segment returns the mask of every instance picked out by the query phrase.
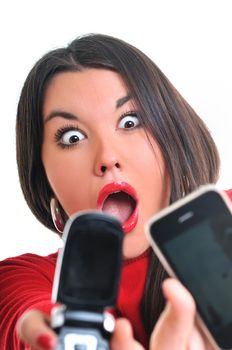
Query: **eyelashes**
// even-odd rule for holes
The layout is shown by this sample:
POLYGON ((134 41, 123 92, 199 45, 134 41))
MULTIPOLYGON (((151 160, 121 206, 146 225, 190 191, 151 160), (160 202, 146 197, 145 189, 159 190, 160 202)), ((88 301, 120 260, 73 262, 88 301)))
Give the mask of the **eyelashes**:
MULTIPOLYGON (((68 148, 76 146, 80 143, 87 138, 87 137, 86 133, 81 130, 76 126, 72 125, 66 125, 66 126, 59 128, 56 132, 54 138, 56 143, 62 148, 68 148)), ((119 119, 116 129, 123 129, 127 132, 131 131, 139 127, 141 127, 141 120, 137 113, 134 111, 130 111, 123 113, 119 119)))
POLYGON ((141 120, 136 112, 132 111, 128 112, 127 112, 122 115, 119 120, 118 127, 119 129, 123 129, 123 128, 128 130, 129 129, 133 129, 139 126, 141 126, 141 120))
POLYGON ((60 140, 65 132, 73 130, 77 130, 75 129, 77 128, 71 125, 67 125, 67 126, 62 127, 57 130, 55 134, 55 137, 54 138, 56 142, 60 141, 60 140))
POLYGON ((71 147, 75 145, 81 141, 86 138, 86 137, 85 133, 76 127, 72 125, 68 125, 61 128, 59 128, 55 134, 55 141, 61 148, 71 147))

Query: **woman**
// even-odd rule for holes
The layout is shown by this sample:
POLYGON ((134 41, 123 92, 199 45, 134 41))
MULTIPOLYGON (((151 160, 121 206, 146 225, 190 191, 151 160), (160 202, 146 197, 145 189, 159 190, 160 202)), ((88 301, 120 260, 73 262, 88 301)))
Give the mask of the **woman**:
MULTIPOLYGON (((74 40, 68 47, 55 50, 47 54, 39 60, 29 74, 22 90, 17 113, 17 157, 20 181, 26 201, 37 218, 47 227, 54 230, 53 217, 57 230, 62 234, 64 224, 69 216, 80 210, 91 209, 101 210, 114 215, 122 222, 125 234, 123 248, 124 262, 117 306, 115 313, 117 317, 126 317, 131 322, 135 338, 147 349, 151 333, 165 305, 161 287, 165 274, 156 257, 151 251, 144 235, 144 224, 151 215, 203 184, 217 182, 219 170, 219 157, 216 147, 206 126, 153 62, 139 50, 120 40, 104 35, 89 35, 74 40)), ((46 325, 47 316, 37 312, 26 312, 30 309, 36 309, 49 316, 52 307, 50 298, 56 254, 44 257, 27 254, 2 262, 1 271, 3 277, 0 290, 1 310, 1 328, 4 337, 0 340, 1 349, 20 349, 19 331, 22 338, 39 349, 51 348, 55 339, 53 333, 46 325)), ((193 327, 194 304, 187 292, 176 281, 170 280, 164 286, 164 293, 169 302, 152 336, 152 349, 168 331, 171 320, 176 319, 183 325, 176 289, 185 295, 190 310, 187 314, 190 326, 185 328, 188 335, 180 346, 187 347, 193 327)), ((139 346, 125 330, 120 323, 125 321, 118 321, 112 345, 116 349, 121 339, 127 338, 132 347, 139 346)), ((197 332, 197 341, 202 339, 197 332)))

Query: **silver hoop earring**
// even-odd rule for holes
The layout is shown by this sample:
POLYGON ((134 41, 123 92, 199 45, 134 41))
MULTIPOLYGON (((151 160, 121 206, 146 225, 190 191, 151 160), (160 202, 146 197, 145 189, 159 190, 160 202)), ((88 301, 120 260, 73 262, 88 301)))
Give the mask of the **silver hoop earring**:
POLYGON ((189 193, 189 189, 190 187, 188 178, 184 175, 182 180, 183 188, 182 193, 182 197, 183 197, 187 194, 189 193))
POLYGON ((61 215, 59 207, 59 204, 56 198, 53 197, 50 202, 50 206, 51 214, 53 222, 53 223, 55 227, 58 232, 63 233, 64 227, 64 222, 61 215))

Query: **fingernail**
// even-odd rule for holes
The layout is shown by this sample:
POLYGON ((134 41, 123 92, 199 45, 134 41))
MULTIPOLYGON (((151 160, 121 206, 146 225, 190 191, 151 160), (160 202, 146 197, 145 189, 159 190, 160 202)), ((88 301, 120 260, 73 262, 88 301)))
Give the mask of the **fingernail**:
POLYGON ((55 346, 55 342, 54 338, 47 334, 40 334, 42 335, 38 336, 37 340, 37 344, 47 350, 51 350, 55 346))

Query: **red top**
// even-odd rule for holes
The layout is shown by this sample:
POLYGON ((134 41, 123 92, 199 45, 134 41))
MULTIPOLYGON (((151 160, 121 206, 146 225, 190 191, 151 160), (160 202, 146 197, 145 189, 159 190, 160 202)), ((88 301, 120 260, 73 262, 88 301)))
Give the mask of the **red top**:
MULTIPOLYGON (((57 253, 44 257, 32 254, 26 254, 16 257, 7 259, 0 263, 0 345, 0 350, 10 350, 25 349, 19 341, 15 328, 17 320, 22 313, 31 308, 35 308, 50 314, 52 306, 51 301, 51 292, 56 261, 57 253)), ((136 259, 132 259, 124 262, 122 273, 121 283, 119 291, 118 306, 115 313, 117 316, 122 315, 130 320, 133 324, 135 335, 137 339, 144 343, 146 339, 140 318, 139 305, 145 282, 145 278, 147 271, 149 256, 148 251, 136 259)))
MULTIPOLYGON (((46 313, 50 313, 52 306, 51 301, 51 292, 56 261, 57 253, 44 257, 32 254, 27 254, 12 258, 8 258, 0 263, 0 350, 22 350, 30 349, 30 347, 26 347, 18 339, 15 328, 18 318, 22 313, 31 308, 36 308, 46 313)), ((123 265, 122 273, 116 312, 117 314, 128 318, 132 323, 135 337, 146 347, 148 346, 148 340, 145 334, 140 315, 140 304, 143 293, 149 261, 150 250, 148 250, 137 258, 126 260, 123 265)), ((232 200, 232 190, 227 192, 232 200)))

